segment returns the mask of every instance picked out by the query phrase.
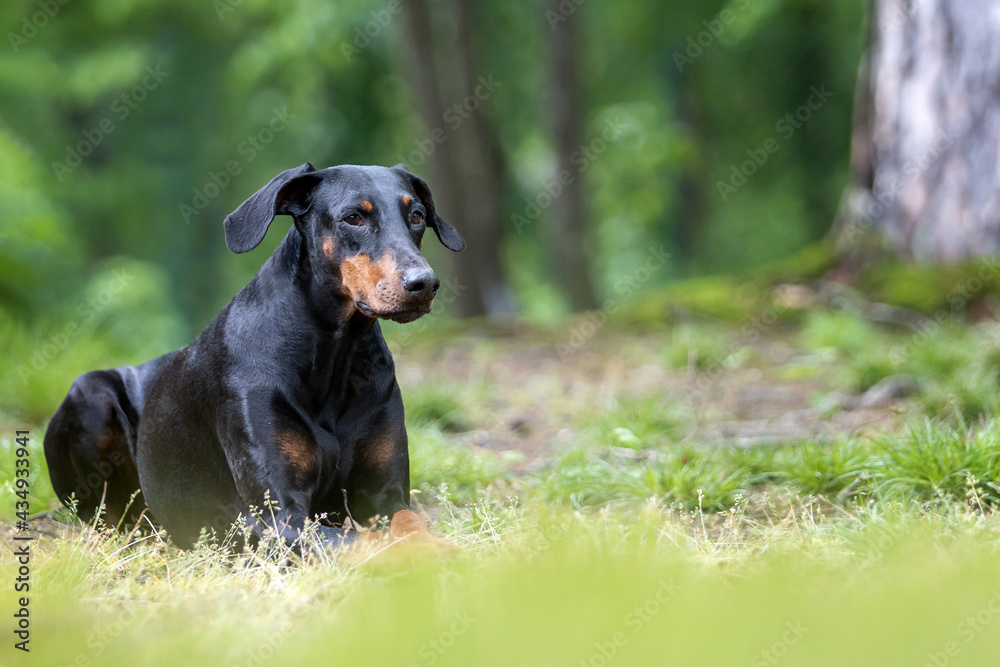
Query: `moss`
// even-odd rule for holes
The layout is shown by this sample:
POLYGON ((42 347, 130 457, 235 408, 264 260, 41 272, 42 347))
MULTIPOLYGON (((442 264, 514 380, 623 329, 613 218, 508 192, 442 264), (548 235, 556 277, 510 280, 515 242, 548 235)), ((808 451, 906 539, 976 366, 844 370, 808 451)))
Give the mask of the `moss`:
POLYGON ((766 263, 758 268, 753 272, 753 277, 758 281, 765 284, 819 279, 835 267, 837 262, 837 258, 833 244, 825 242, 810 245, 785 258, 766 263))
POLYGON ((786 322, 799 322, 805 310, 798 308, 790 308, 776 302, 772 287, 779 284, 817 279, 834 267, 836 259, 832 245, 819 242, 781 260, 769 263, 743 278, 727 275, 706 276, 676 281, 658 290, 646 291, 614 316, 615 322, 638 325, 680 320, 692 315, 710 318, 733 324, 754 324, 756 318, 767 315, 768 327, 773 321, 786 322))
POLYGON ((647 292, 620 311, 615 320, 636 324, 659 321, 680 319, 691 314, 709 317, 732 323, 747 321, 754 311, 757 290, 752 286, 741 290, 746 283, 729 276, 712 276, 678 281, 660 290, 647 292))
POLYGON ((906 263, 895 260, 873 266, 859 276, 856 286, 875 300, 932 315, 942 310, 949 312, 963 312, 981 302, 989 296, 1000 294, 1000 259, 993 257, 968 262, 938 265, 906 263))

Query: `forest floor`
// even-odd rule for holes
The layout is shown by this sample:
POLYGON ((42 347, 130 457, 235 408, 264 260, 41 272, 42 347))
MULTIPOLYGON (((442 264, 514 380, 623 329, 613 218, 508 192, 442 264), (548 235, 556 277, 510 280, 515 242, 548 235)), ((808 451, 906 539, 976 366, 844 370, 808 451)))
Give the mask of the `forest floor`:
POLYGON ((419 411, 435 400, 450 408, 445 421, 460 419, 467 432, 455 435, 455 442, 499 451, 514 450, 523 453, 528 466, 559 451, 582 418, 615 410, 621 402, 656 401, 677 425, 667 433, 672 441, 724 447, 742 447, 814 440, 829 441, 843 434, 864 434, 901 429, 919 385, 908 376, 894 377, 858 393, 837 377, 837 359, 796 347, 792 334, 738 346, 739 350, 705 362, 689 331, 653 334, 600 334, 571 355, 563 356, 551 336, 494 338, 486 345, 474 339, 431 344, 396 356, 400 386, 419 411))
MULTIPOLYGON (((145 524, 126 534, 80 524, 56 505, 41 460, 41 425, 33 431, 33 511, 51 509, 32 523, 32 653, 26 656, 5 645, 0 665, 300 664, 306 660, 356 664, 776 665, 907 664, 993 664, 1000 628, 990 607, 1000 576, 1000 521, 993 510, 1000 498, 1000 420, 996 419, 1000 328, 990 318, 929 328, 888 325, 852 309, 809 308, 761 326, 696 315, 649 323, 585 316, 550 326, 435 321, 386 330, 406 404, 415 506, 457 549, 444 551, 407 544, 300 558, 278 545, 255 552, 231 552, 211 536, 194 551, 182 552, 145 524)), ((0 577, 17 580, 12 524, 1 523, 0 577)), ((7 521, 14 501, 9 455, 2 471, 10 501, 0 511, 7 521)), ((17 594, 7 585, 3 608, 17 609, 17 594)))

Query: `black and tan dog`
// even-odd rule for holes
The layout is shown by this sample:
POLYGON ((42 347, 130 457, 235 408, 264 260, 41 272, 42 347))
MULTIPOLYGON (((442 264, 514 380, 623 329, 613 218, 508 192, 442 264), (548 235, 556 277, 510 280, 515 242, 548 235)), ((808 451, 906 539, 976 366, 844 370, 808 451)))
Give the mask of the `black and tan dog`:
POLYGON ((362 524, 377 516, 391 518, 390 533, 426 532, 426 525, 409 509, 409 460, 402 401, 391 358, 377 321, 379 317, 407 323, 429 312, 440 282, 420 252, 426 226, 432 228, 446 248, 460 252, 466 243, 454 228, 437 216, 428 186, 404 167, 341 166, 317 170, 309 163, 280 173, 225 219, 226 244, 234 253, 246 253, 260 244, 275 215, 291 215, 295 224, 256 276, 189 346, 138 366, 91 372, 77 378, 46 432, 44 447, 54 489, 65 504, 74 498, 81 518, 90 519, 103 502, 111 525, 136 520, 144 504, 179 546, 191 547, 203 528, 224 528, 269 501, 279 509, 247 520, 256 535, 271 527, 290 543, 295 543, 307 519, 319 518, 321 539, 332 546, 353 540, 358 533, 337 527, 350 516, 362 524), (130 507, 129 500, 141 489, 141 496, 130 507))

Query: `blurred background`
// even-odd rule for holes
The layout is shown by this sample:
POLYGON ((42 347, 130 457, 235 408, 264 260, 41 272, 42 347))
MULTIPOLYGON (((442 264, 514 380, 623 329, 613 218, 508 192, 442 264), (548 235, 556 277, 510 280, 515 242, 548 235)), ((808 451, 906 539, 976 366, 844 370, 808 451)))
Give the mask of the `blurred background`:
MULTIPOLYGON (((891 75, 892 68, 917 52, 933 65, 933 21, 905 21, 914 10, 931 19, 948 4, 804 0, 692 0, 613 3, 578 0, 398 0, 272 3, 261 0, 170 0, 18 1, 0 7, 7 43, 0 51, 0 346, 5 349, 1 400, 10 412, 34 419, 50 414, 73 377, 92 368, 138 362, 189 342, 254 274, 284 234, 285 219, 252 254, 230 256, 223 241, 222 218, 277 172, 308 160, 318 165, 405 163, 431 183, 441 213, 469 239, 468 251, 454 256, 432 242, 425 249, 445 280, 437 317, 552 324, 575 312, 658 302, 654 294, 706 293, 726 311, 734 283, 708 279, 782 267, 783 276, 850 274, 886 248, 903 257, 960 259, 988 248, 989 228, 968 223, 967 243, 944 246, 916 223, 917 179, 945 183, 946 161, 923 147, 975 151, 985 166, 996 156, 938 133, 949 125, 905 112, 964 85, 971 91, 988 62, 948 80, 952 90, 931 90, 891 75), (870 111, 881 80, 920 98, 880 122, 870 111), (919 175, 895 190, 892 169, 919 175), (864 240, 874 228, 886 232, 877 250, 864 240), (873 24, 885 27, 881 40, 868 39, 873 24), (888 196, 880 199, 879 178, 887 179, 888 196), (893 160, 880 177, 877 159, 893 160)), ((950 10, 945 27, 990 35, 971 8, 950 10)), ((969 37, 967 50, 981 60, 989 43, 969 37)), ((953 202, 934 209, 937 216, 969 209, 953 202)), ((654 320, 668 318, 669 310, 655 307, 645 313, 654 320)), ((968 128, 984 127, 972 110, 968 128)))
MULTIPOLYGON (((978 0, 3 0, 0 17, 0 497, 0 538, 12 535, 23 495, 14 430, 29 438, 32 549, 33 660, 0 658, 2 664, 148 664, 252 664, 329 655, 381 664, 603 664, 775 665, 996 665, 1000 484, 1000 1, 978 0), (241 256, 225 250, 222 219, 277 173, 303 163, 406 165, 429 181, 439 212, 466 236, 468 250, 451 254, 430 237, 423 248, 444 282, 432 314, 408 325, 384 324, 405 406, 414 505, 461 553, 424 563, 319 558, 288 568, 289 556, 242 559, 211 545, 182 553, 137 525, 127 534, 87 528, 58 506, 41 451, 43 430, 76 376, 90 370, 139 363, 190 342, 265 262, 292 222, 280 217, 260 248, 241 256), (463 639, 449 629, 468 613, 479 619, 463 639), (641 636, 630 610, 657 608, 641 636), (661 586, 680 590, 660 607, 661 586)), ((24 573, 13 549, 0 549, 0 578, 24 573)), ((15 608, 11 585, 0 602, 15 608)))

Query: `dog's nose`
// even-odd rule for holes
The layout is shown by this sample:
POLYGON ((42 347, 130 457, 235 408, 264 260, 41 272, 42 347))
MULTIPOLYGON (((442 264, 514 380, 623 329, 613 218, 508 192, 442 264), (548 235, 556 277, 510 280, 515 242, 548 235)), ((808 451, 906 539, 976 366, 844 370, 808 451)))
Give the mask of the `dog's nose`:
POLYGON ((403 287, 411 296, 428 298, 434 295, 440 287, 440 281, 432 270, 428 268, 418 268, 405 271, 402 278, 403 287))

